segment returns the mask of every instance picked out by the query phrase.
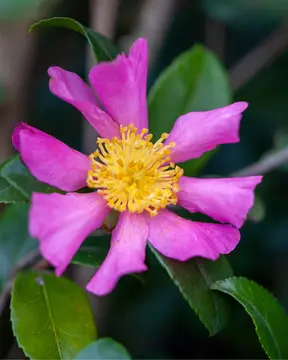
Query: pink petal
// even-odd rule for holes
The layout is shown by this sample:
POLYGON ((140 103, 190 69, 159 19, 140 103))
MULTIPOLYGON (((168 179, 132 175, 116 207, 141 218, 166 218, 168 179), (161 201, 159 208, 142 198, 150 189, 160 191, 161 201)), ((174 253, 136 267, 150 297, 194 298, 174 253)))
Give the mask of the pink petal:
POLYGON ((240 239, 240 235, 239 231, 230 225, 224 225, 208 223, 195 222, 184 219, 174 214, 168 210, 162 210, 157 216, 148 218, 149 230, 149 242, 161 253, 167 257, 181 261, 186 261, 191 258, 197 256, 213 260, 216 260, 220 254, 226 254, 234 250, 240 239))
POLYGON ((65 195, 55 194, 46 194, 34 193, 32 196, 32 203, 29 216, 29 230, 31 235, 40 241, 40 249, 41 253, 52 265, 56 267, 56 275, 60 276, 67 267, 80 246, 87 236, 101 226, 105 218, 110 210, 107 206, 105 200, 95 192, 91 193, 85 194, 70 193, 65 195))
POLYGON ((190 178, 183 176, 179 182, 180 190, 177 194, 179 204, 191 212, 201 212, 211 217, 215 220, 225 223, 230 223, 239 228, 242 226, 250 209, 253 205, 254 201, 254 190, 257 184, 261 182, 262 178, 261 176, 257 176, 238 178, 214 179, 200 179, 190 178))
POLYGON ((140 38, 133 44, 128 57, 124 54, 117 56, 116 60, 109 62, 105 62, 95 65, 91 70, 89 76, 90 81, 94 88, 99 98, 105 109, 119 125, 126 125, 133 124, 137 129, 148 128, 148 119, 146 97, 146 89, 148 62, 148 48, 146 40, 140 38))
POLYGON ((12 139, 14 147, 19 151, 23 161, 33 175, 40 181, 56 187, 64 191, 74 191, 86 186, 86 182, 88 171, 91 165, 90 159, 85 155, 69 147, 60 141, 49 135, 39 130, 24 123, 19 123, 16 127, 13 133, 12 139))
POLYGON ((192 112, 182 116, 177 119, 166 143, 175 142, 177 146, 171 150, 171 160, 176 163, 183 162, 192 158, 198 158, 205 152, 213 149, 220 144, 235 143, 239 141, 239 124, 242 116, 242 112, 247 108, 248 104, 245 102, 237 102, 225 107, 209 111, 201 112, 192 112))
POLYGON ((52 93, 77 108, 84 116, 102 137, 111 138, 114 136, 119 136, 119 126, 112 120, 110 116, 100 109, 97 103, 95 95, 90 87, 76 74, 57 67, 51 67, 47 70, 50 77, 49 87, 52 93))
POLYGON ((125 212, 120 214, 119 221, 115 229, 112 233, 112 238, 110 250, 104 262, 99 269, 94 277, 90 281, 87 286, 87 290, 99 296, 105 295, 112 291, 120 278, 126 274, 140 272, 147 270, 147 266, 145 264, 145 251, 148 234, 148 227, 144 215, 126 212, 125 212))

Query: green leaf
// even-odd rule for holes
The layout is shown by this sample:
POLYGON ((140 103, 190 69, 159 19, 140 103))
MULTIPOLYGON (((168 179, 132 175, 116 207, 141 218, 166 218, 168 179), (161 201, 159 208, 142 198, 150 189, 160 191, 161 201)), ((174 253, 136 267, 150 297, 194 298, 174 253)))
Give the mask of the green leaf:
POLYGON ((165 269, 186 300, 199 317, 202 322, 210 332, 210 335, 214 335, 223 329, 225 326, 229 317, 229 308, 224 298, 213 292, 210 288, 211 284, 217 280, 225 278, 232 275, 232 270, 229 264, 225 258, 221 257, 216 261, 211 261, 198 258, 185 262, 180 262, 172 260, 163 256, 150 246, 150 248, 160 263, 165 269))
POLYGON ((131 359, 131 357, 127 350, 119 343, 109 338, 104 338, 96 341, 90 344, 77 355, 76 360, 96 359, 107 360, 127 360, 131 359))
POLYGON ((63 27, 74 31, 86 37, 88 42, 97 62, 103 61, 107 61, 111 60, 116 57, 119 51, 107 38, 100 34, 95 32, 79 23, 79 22, 73 19, 64 17, 55 17, 40 21, 32 25, 29 32, 32 32, 40 27, 63 27))
POLYGON ((1 214, 0 221, 0 293, 6 281, 10 278, 11 272, 21 260, 36 250, 38 245, 36 241, 29 236, 27 227, 28 221, 28 214, 29 206, 26 204, 8 205, 1 214))
MULTIPOLYGON (((202 111, 224 106, 229 104, 231 100, 231 94, 227 75, 225 70, 212 52, 199 45, 198 45, 177 57, 167 69, 159 76, 151 90, 148 97, 149 109, 150 129, 155 139, 159 138, 163 132, 170 132, 177 118, 182 115, 192 111, 202 111)), ((200 158, 189 161, 184 166, 185 175, 193 175, 202 168, 213 153, 209 152, 200 158)))
POLYGON ((12 294, 11 307, 11 317, 13 330, 19 344, 22 348, 26 356, 32 359, 72 359, 86 346, 96 338, 96 330, 91 309, 88 302, 85 292, 75 284, 69 280, 64 278, 56 278, 54 275, 46 273, 39 273, 30 271, 22 273, 17 276, 12 294))
POLYGON ((48 185, 40 182, 34 178, 20 160, 19 155, 11 158, 1 165, 0 166, 0 203, 18 203, 29 202, 32 192, 37 192, 48 193, 56 191, 60 191, 48 185))
POLYGON ((282 307, 273 295, 260 285, 248 279, 244 278, 231 277, 214 283, 211 288, 225 293, 230 295, 240 303, 251 317, 254 323, 258 337, 264 350, 271 359, 288 359, 288 343, 287 339, 288 327, 288 318, 282 307))

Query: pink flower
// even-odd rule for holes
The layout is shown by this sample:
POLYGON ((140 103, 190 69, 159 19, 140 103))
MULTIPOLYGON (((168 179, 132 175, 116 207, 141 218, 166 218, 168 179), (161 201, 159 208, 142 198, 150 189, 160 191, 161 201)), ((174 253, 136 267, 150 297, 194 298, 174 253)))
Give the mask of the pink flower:
POLYGON ((29 224, 31 235, 39 240, 42 255, 55 266, 57 276, 61 275, 87 236, 101 226, 109 212, 114 209, 120 212, 118 224, 112 233, 111 247, 104 262, 87 286, 88 290, 98 295, 105 295, 113 289, 120 277, 126 274, 145 271, 145 251, 147 240, 161 253, 173 259, 184 261, 196 256, 216 260, 220 254, 230 253, 240 241, 239 231, 254 200, 253 190, 261 180, 261 176, 242 178, 212 179, 200 179, 184 177, 182 169, 174 164, 199 157, 206 151, 212 150, 219 144, 239 142, 238 131, 242 113, 247 107, 247 103, 241 102, 210 111, 189 113, 178 118, 169 136, 165 134, 154 144, 150 141, 152 136, 148 134, 148 115, 146 102, 147 44, 144 39, 138 39, 132 47, 128 56, 121 54, 114 61, 95 65, 89 75, 93 90, 76 75, 57 67, 51 67, 48 72, 50 76, 50 90, 54 94, 77 108, 101 136, 98 140, 98 149, 89 157, 74 150, 51 136, 24 123, 18 124, 13 135, 13 144, 20 153, 23 161, 37 179, 65 191, 67 195, 33 193, 29 224), (224 224, 196 222, 182 219, 166 207, 177 203, 191 212, 201 212, 224 224), (74 192, 87 186, 97 191, 86 193, 74 192), (93 91, 94 90, 105 111, 101 110, 93 91))

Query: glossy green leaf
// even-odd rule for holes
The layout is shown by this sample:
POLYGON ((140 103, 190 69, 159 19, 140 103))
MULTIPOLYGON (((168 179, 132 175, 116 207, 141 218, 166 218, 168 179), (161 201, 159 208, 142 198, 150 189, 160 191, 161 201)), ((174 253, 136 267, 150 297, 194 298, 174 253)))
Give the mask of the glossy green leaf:
POLYGON ((107 38, 100 34, 95 32, 88 28, 84 26, 74 19, 62 17, 56 17, 48 19, 42 20, 32 25, 30 29, 31 32, 41 27, 63 27, 74 31, 86 37, 88 42, 97 62, 103 61, 107 61, 115 58, 119 51, 107 38))
POLYGON ((0 203, 19 203, 29 202, 32 192, 40 192, 47 193, 56 191, 60 191, 53 188, 46 184, 42 183, 37 180, 31 175, 29 171, 20 160, 19 155, 11 158, 4 163, 0 167, 0 203))
POLYGON ((162 266, 164 267, 173 281, 189 304, 209 331, 211 335, 214 335, 223 329, 225 326, 229 317, 229 308, 223 296, 219 296, 210 289, 211 284, 220 279, 228 277, 232 275, 232 270, 229 264, 225 258, 221 257, 216 261, 211 261, 198 258, 185 262, 180 262, 172 260, 163 256, 154 249, 150 247, 162 266))
POLYGON ((1 214, 0 221, 0 293, 6 281, 10 278, 11 272, 23 259, 36 250, 38 245, 36 241, 29 236, 28 231, 28 214, 29 206, 26 204, 8 205, 1 214))
POLYGON ((76 360, 96 359, 103 360, 127 360, 131 359, 131 357, 127 350, 119 343, 109 338, 104 338, 96 341, 90 344, 77 355, 76 360))
POLYGON ((258 337, 264 350, 271 359, 288 359, 288 343, 287 339, 288 329, 288 318, 282 307, 273 295, 260 285, 248 279, 244 278, 231 277, 214 283, 211 288, 228 294, 238 301, 245 309, 252 319, 254 323, 258 337))
MULTIPOLYGON (((151 90, 148 97, 150 129, 156 140, 160 136, 162 132, 170 132, 177 118, 182 115, 192 111, 198 111, 209 110, 230 104, 231 98, 231 94, 229 86, 228 77, 225 70, 212 52, 199 45, 198 45, 177 57, 167 69, 159 76, 151 90)), ((184 164, 184 170, 187 175, 193 175, 203 167, 213 152, 210 152, 198 159, 195 159, 184 164)))
POLYGON ((11 307, 11 317, 13 330, 18 342, 25 354, 31 359, 73 359, 79 352, 83 348, 96 339, 96 330, 91 309, 88 301, 85 292, 70 280, 63 278, 57 278, 53 275, 48 273, 39 273, 30 271, 21 273, 17 276, 12 294, 11 307))

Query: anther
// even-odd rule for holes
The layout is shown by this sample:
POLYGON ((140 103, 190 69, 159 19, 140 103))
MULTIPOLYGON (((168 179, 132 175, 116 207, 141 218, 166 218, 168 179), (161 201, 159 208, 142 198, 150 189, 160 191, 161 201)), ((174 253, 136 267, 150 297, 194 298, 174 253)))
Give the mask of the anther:
POLYGON ((163 142, 170 136, 165 132, 155 144, 151 143, 152 135, 148 133, 148 129, 142 129, 140 133, 132 124, 127 126, 120 126, 121 138, 103 139, 98 139, 97 142, 99 149, 89 156, 91 163, 91 168, 88 173, 87 178, 87 185, 92 188, 98 189, 98 193, 106 199, 108 206, 120 212, 128 210, 131 212, 139 213, 146 211, 152 216, 157 215, 158 211, 170 204, 177 204, 177 199, 176 192, 179 191, 178 181, 184 171, 170 161, 170 148, 175 147, 175 142, 164 146, 163 142))

